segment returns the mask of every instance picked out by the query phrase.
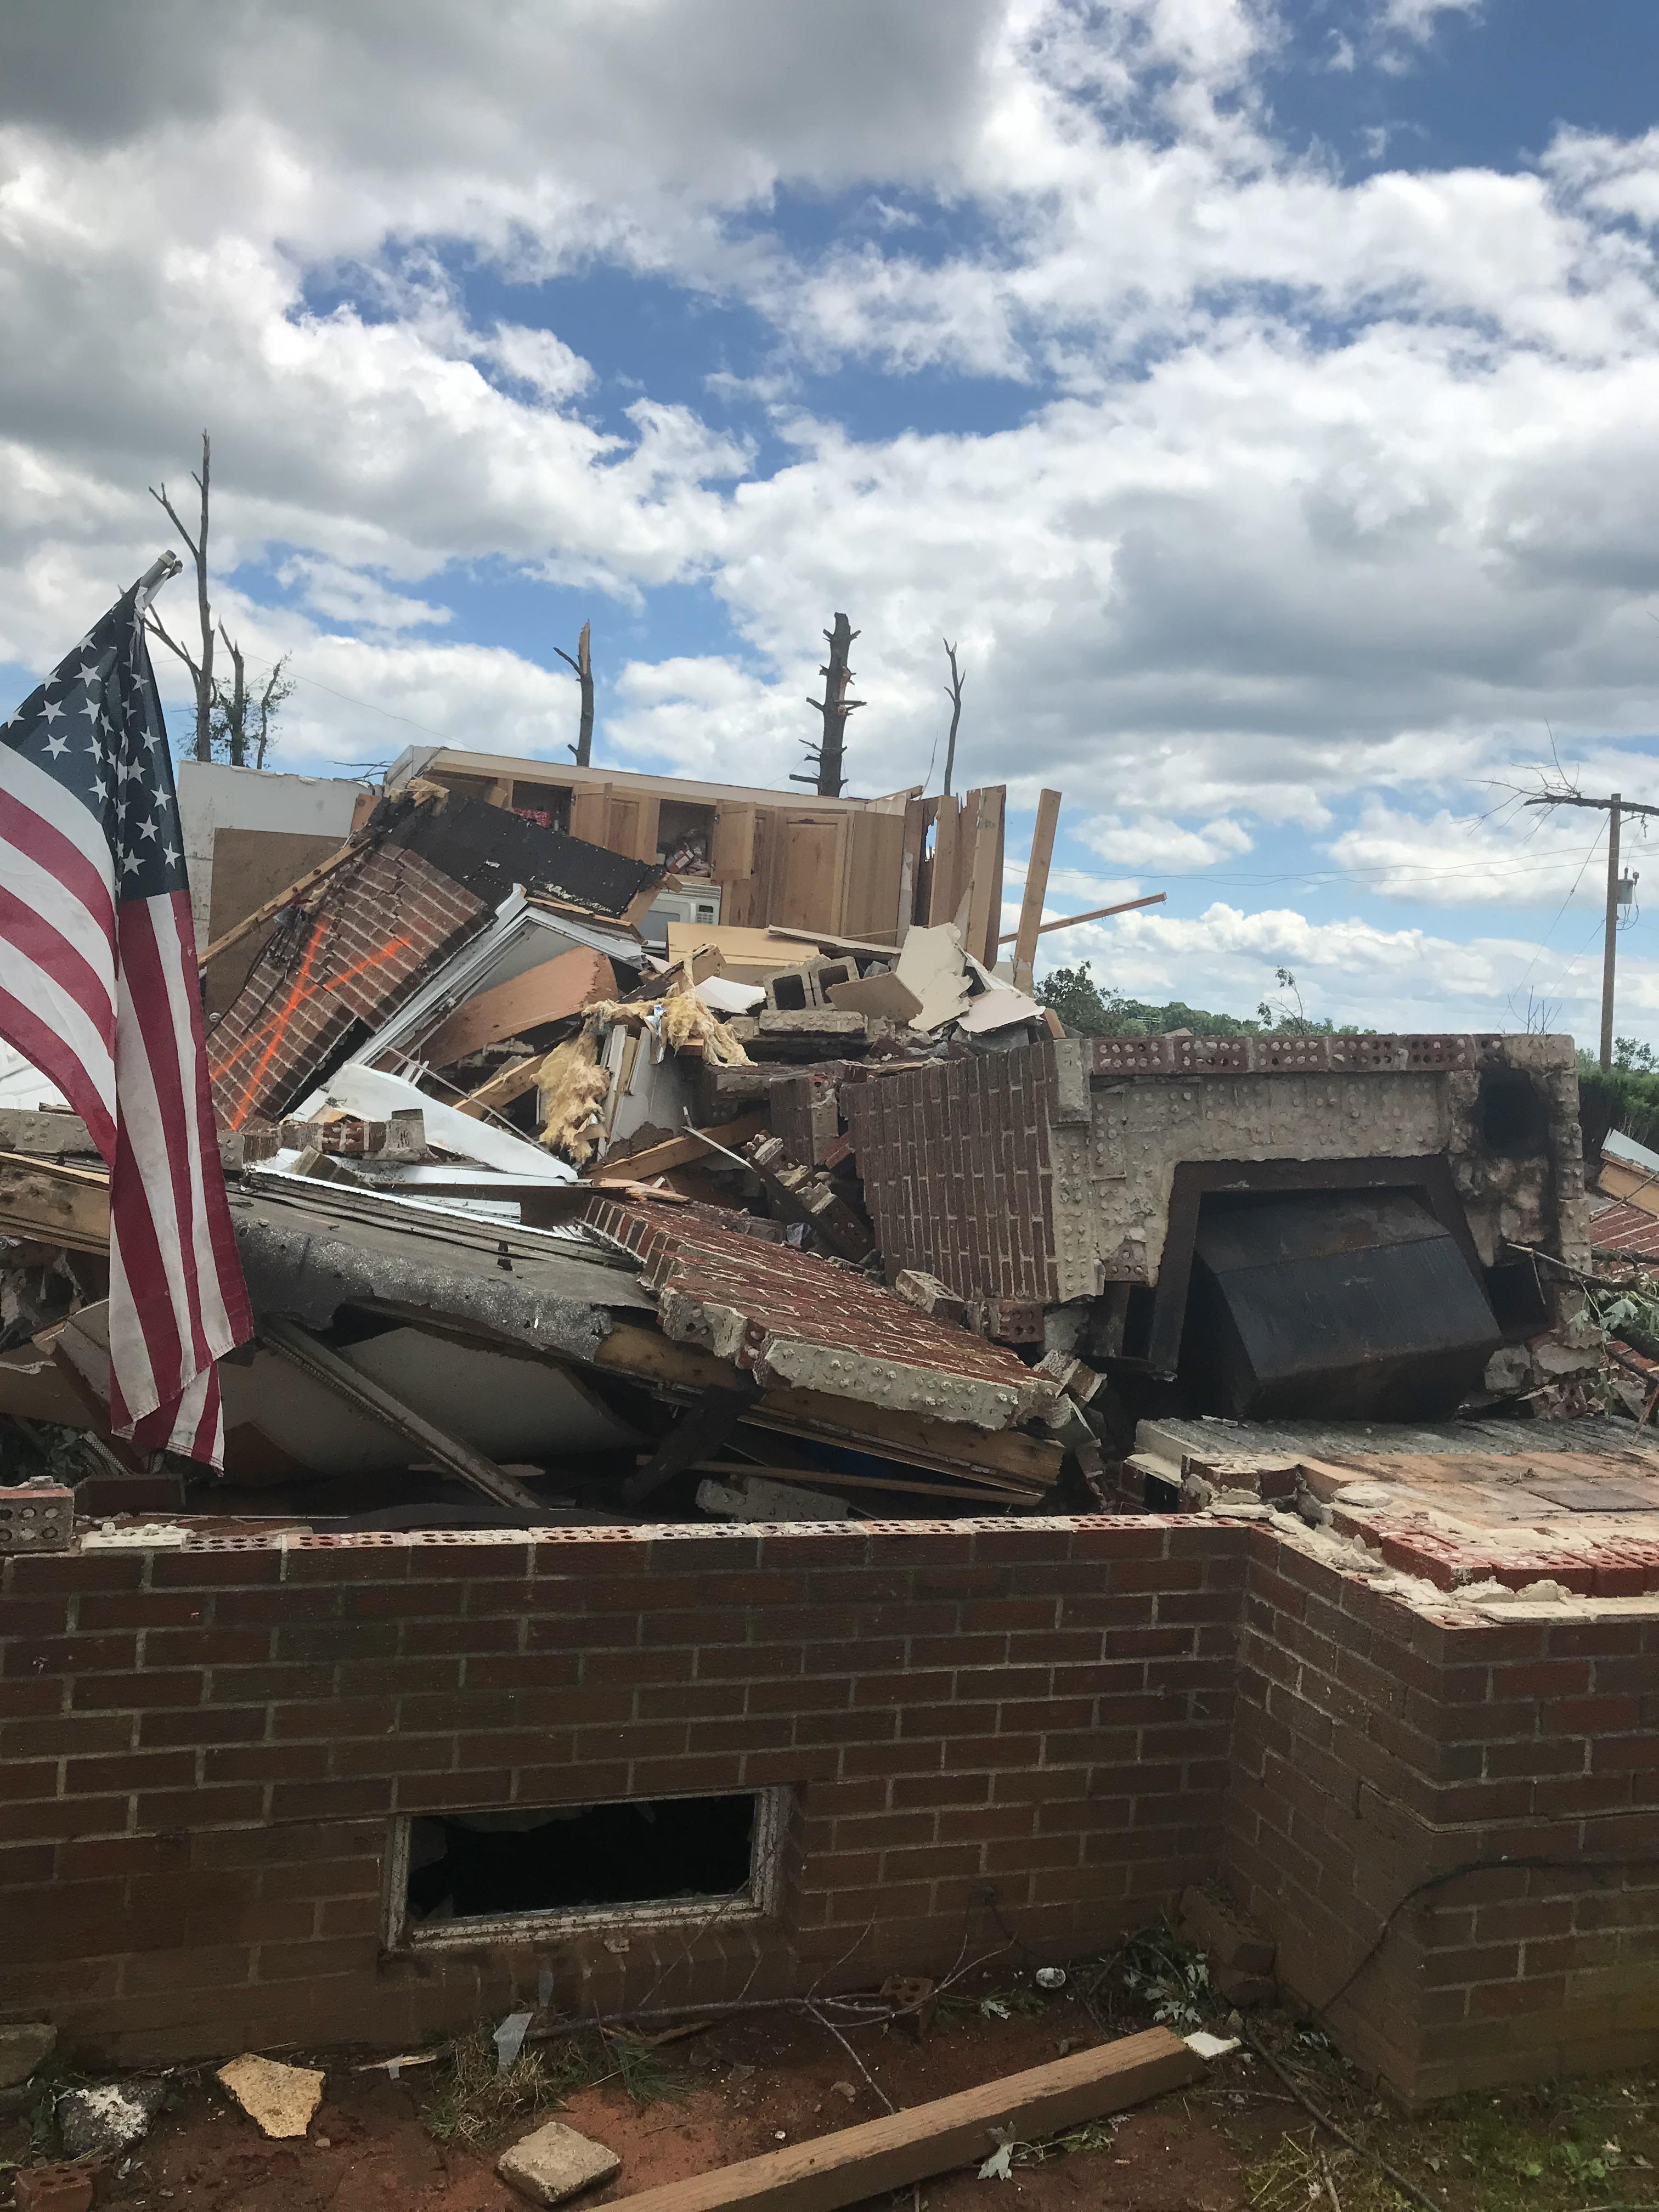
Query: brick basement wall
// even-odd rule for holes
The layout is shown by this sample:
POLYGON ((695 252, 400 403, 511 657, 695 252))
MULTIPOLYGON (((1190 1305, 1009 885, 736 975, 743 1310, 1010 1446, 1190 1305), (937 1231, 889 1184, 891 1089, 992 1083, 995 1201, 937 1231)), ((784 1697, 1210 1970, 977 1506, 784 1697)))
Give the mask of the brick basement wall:
POLYGON ((907 1267, 933 1273, 960 1294, 1042 1304, 1058 1304, 1060 1293, 1054 1261, 1049 1129, 1057 1088, 1053 1045, 989 1054, 848 1085, 843 1093, 866 1206, 890 1275, 907 1267))
MULTIPOLYGON (((592 2010, 865 1985, 892 1971, 948 1972, 968 1939, 989 1950, 1008 1932, 1044 1958, 1082 1956, 1170 1904, 1188 1881, 1220 1875, 1278 1936, 1287 1985, 1318 2002, 1350 1972, 1397 1900, 1428 1874, 1501 1854, 1616 1856, 1657 1850, 1659 1605, 1632 1599, 1541 1625, 1411 1606, 1326 1563, 1310 1538, 1235 1522, 1131 1517, 720 1530, 603 1530, 200 1540, 181 1552, 81 1553, 7 1561, 0 1601, 0 2021, 50 2015, 72 2052, 116 2064, 205 2057, 293 2039, 408 2046, 534 1999, 544 1959, 559 2005, 592 2010), (763 1920, 675 1929, 634 1924, 620 1955, 591 1929, 537 1945, 388 1954, 381 1942, 383 1875, 393 1815, 782 1786, 791 1803, 776 1910, 763 1920)), ((1659 1869, 1466 1876, 1410 1908, 1332 2020, 1345 2045, 1412 2099, 1480 2081, 1659 2056, 1659 1869)))
POLYGON ((1521 1607, 1511 1620, 1408 1605, 1260 1527, 1251 1530, 1223 1863, 1235 1893, 1279 1940, 1279 1973, 1287 1990, 1322 2011, 1344 2048, 1413 2103, 1502 2081, 1650 2063, 1659 2051, 1659 1605, 1521 1607), (1430 1887, 1395 1918, 1387 1942, 1330 2006, 1407 1893, 1474 1862, 1486 1867, 1430 1887), (1564 1862, 1492 1869, 1494 1860, 1564 1862))
POLYGON ((358 1024, 371 1030, 386 1019, 431 964, 456 947, 488 915, 486 905, 418 854, 387 845, 369 849, 358 863, 347 862, 328 886, 321 909, 276 931, 256 961, 242 989, 208 1036, 208 1061, 216 1115, 222 1127, 236 1130, 253 1117, 276 1118, 313 1086, 313 1070, 331 1065, 338 1048, 358 1024))
POLYGON ((588 2009, 866 1984, 895 1970, 948 1971, 967 1936, 994 1950, 1006 1926, 1048 1957, 1079 1954, 1147 1917, 1212 1863, 1224 1790, 1242 1535, 1142 1522, 956 1524, 755 1532, 544 1531, 533 1540, 438 1535, 229 1540, 184 1551, 11 1559, 1 1607, 0 2020, 49 2014, 71 2047, 120 2063, 338 2038, 404 2047, 535 1997, 542 1955, 551 1956, 557 2002, 588 2009), (774 1787, 793 1791, 781 1906, 775 1917, 703 1934, 635 1929, 622 1956, 587 1934, 544 1953, 381 1954, 381 1873, 392 1814, 774 1787))

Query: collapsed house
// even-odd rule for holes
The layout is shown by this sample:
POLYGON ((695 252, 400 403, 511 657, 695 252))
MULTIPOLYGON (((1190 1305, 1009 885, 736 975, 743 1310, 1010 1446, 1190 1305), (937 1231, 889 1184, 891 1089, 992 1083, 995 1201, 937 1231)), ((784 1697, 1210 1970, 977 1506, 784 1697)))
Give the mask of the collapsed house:
POLYGON ((0 1125, 0 1396, 11 1486, 0 1493, 0 1741, 9 1923, 0 2021, 47 2014, 88 2054, 148 2063, 304 2036, 410 2045, 489 2012, 698 2006, 945 1968, 969 1940, 1081 1955, 1200 1883, 1224 1882, 1258 1922, 1278 1979, 1404 2096, 1652 2057, 1659 2044, 1659 1883, 1645 1850, 1655 1736, 1642 1689, 1659 1638, 1659 1448, 1644 1420, 1525 1418, 1579 1405, 1607 1356, 1583 1294, 1595 1255, 1569 1042, 1534 1036, 1075 1039, 1021 986, 1030 970, 1001 962, 1001 799, 812 803, 449 754, 407 758, 349 834, 276 889, 220 827, 207 977, 212 1089, 257 1338, 223 1363, 224 1476, 136 1455, 109 1423, 106 1180, 72 1115, 11 1114, 0 1125))

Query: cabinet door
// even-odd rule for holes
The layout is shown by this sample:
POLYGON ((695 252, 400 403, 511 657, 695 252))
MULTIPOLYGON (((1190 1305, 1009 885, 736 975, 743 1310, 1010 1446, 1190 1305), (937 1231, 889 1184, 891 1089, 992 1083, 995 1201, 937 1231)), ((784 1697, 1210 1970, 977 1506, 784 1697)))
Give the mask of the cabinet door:
POLYGON ((656 860, 660 799, 655 793, 629 793, 625 795, 611 787, 608 831, 605 842, 611 850, 623 856, 649 863, 656 860))
POLYGON ((840 925, 843 935, 885 944, 895 941, 900 917, 900 887, 904 854, 906 816, 903 812, 880 813, 871 810, 848 816, 846 879, 840 925))
POLYGON ((585 841, 608 848, 610 805, 612 787, 607 784, 581 785, 574 788, 570 815, 570 834, 585 841))
POLYGON ((848 816, 816 816, 791 814, 781 817, 781 848, 775 861, 773 907, 766 920, 780 927, 839 933, 842 872, 845 860, 848 816))
POLYGON ((721 887, 721 923, 733 927, 750 927, 754 908, 754 880, 756 871, 756 808, 751 805, 721 805, 716 808, 710 844, 710 871, 714 882, 721 887))

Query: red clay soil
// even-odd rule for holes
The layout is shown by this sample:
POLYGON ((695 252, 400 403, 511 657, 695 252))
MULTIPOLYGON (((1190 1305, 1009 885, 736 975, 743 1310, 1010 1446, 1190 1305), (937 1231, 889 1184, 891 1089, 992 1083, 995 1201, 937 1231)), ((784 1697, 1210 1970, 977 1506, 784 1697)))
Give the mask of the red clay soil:
MULTIPOLYGON (((409 2070, 393 2083, 381 2072, 355 2072, 366 2053, 270 2054, 327 2068, 324 2100, 304 2142, 267 2142, 207 2073, 179 2077, 177 2106, 159 2120, 127 2172, 103 2175, 97 2203, 126 2212, 525 2212, 526 2200, 495 2178, 491 2157, 434 2142, 422 2118, 436 2069, 409 2070)), ((680 2078, 672 2095, 636 2106, 617 2081, 575 2092, 557 2116, 618 2152, 623 2162, 617 2181, 580 2203, 593 2207, 880 2115, 884 2107, 841 2044, 811 2020, 775 2012, 726 2022, 663 2051, 680 2078)), ((1015 2172, 1008 2183, 982 2184, 973 2169, 921 2185, 925 2212, 1067 2212, 1085 2205, 1137 2212, 1243 2212, 1248 2200, 1225 2138, 1174 2095, 1124 2117, 1109 2150, 1082 2152, 1015 2172)), ((1082 2010, 1061 2002, 1039 2019, 966 2017, 939 2024, 920 2047, 901 2031, 854 2031, 859 2056, 895 2105, 907 2107, 1058 2057, 1060 2043, 1099 2040, 1082 2010)), ((0 2124, 0 2158, 27 2157, 26 2128, 0 2124)), ((537 2123, 527 2117, 505 2133, 509 2142, 537 2123)))
MULTIPOLYGON (((671 2044, 658 2054, 678 2076, 669 2094, 636 2106, 615 2079, 572 2094, 559 2117, 619 2153, 623 2169, 611 2187, 577 2202, 578 2212, 878 2116, 883 2108, 858 2062, 901 2108, 1016 2073, 1103 2037, 1069 1991, 1034 2014, 985 2015, 972 2000, 918 2045, 900 2027, 848 2029, 857 2059, 820 2023, 798 2013, 767 2012, 732 2018, 671 2044)), ((538 2123, 530 2112, 502 2127, 482 2151, 435 2141, 426 2118, 446 2069, 409 2069, 396 2081, 362 2068, 375 2053, 283 2050, 268 2055, 326 2069, 325 2097, 305 2141, 268 2142, 204 2069, 175 2075, 175 2097, 127 2169, 100 2175, 98 2206, 118 2212, 524 2212, 525 2202, 495 2178, 494 2154, 538 2123)), ((1659 2075, 1628 2075, 1473 2096, 1415 2122, 1394 2111, 1316 2034, 1274 2012, 1251 2021, 1316 2100, 1408 2173, 1445 2212, 1593 2212, 1598 2203, 1659 2206, 1659 2075)), ((1103 2146, 1016 2167, 1009 2180, 981 2181, 974 2167, 921 2184, 921 2212, 1248 2212, 1251 2171, 1263 2212, 1310 2201, 1301 2156, 1328 2156, 1344 2212, 1400 2212, 1402 2204, 1373 2166, 1313 2132, 1305 2112, 1260 2062, 1237 2051, 1214 2063, 1203 2082, 1121 2116, 1103 2146)), ((49 2140, 32 2148, 27 2118, 0 2116, 0 2206, 9 2163, 50 2154, 49 2140)), ((1103 1986, 1112 2036, 1147 2025, 1145 2010, 1103 1986)), ((1029 1972, 1001 1995, 1034 2005, 1029 1972)), ((908 2189, 886 2200, 896 2212, 916 2212, 908 2189)))

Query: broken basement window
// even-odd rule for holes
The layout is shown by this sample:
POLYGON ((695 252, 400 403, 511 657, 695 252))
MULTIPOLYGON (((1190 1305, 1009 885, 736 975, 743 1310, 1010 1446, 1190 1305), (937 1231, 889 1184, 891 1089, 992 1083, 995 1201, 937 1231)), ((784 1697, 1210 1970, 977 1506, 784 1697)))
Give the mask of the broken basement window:
POLYGON ((770 1910, 783 1820, 782 1791, 769 1790, 738 1795, 626 1801, 585 1806, 474 1811, 405 1819, 395 1823, 388 1869, 388 1944, 418 1947, 524 1938, 538 1926, 703 1917, 717 1907, 724 1918, 753 1918, 770 1910))

